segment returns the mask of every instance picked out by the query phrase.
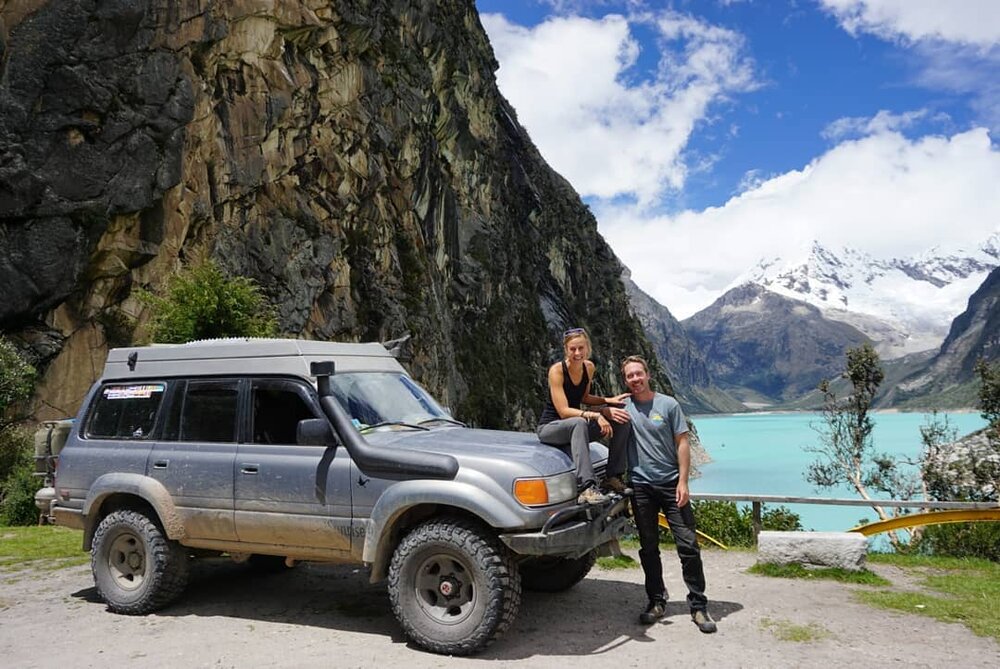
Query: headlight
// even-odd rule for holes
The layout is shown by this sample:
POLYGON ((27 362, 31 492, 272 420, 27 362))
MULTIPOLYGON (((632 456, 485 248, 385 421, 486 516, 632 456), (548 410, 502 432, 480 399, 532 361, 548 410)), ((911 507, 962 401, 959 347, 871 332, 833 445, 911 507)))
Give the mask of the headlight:
POLYGON ((526 506, 540 506, 560 503, 576 497, 576 480, 573 472, 566 472, 555 476, 547 477, 516 479, 514 483, 514 496, 522 504, 526 506))

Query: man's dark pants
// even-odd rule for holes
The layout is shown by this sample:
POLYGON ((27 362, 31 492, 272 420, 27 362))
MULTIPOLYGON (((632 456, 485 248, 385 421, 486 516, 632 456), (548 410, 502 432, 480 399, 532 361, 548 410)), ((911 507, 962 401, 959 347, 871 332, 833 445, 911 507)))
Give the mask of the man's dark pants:
POLYGON ((665 484, 654 485, 637 482, 633 485, 634 491, 633 508, 640 541, 640 558, 645 577, 645 588, 649 601, 666 600, 666 588, 663 580, 659 544, 658 512, 662 510, 670 526, 681 562, 683 578, 688 589, 687 600, 691 611, 705 610, 707 606, 706 587, 703 565, 695 533, 696 523, 690 502, 683 507, 678 507, 676 500, 676 481, 665 484))

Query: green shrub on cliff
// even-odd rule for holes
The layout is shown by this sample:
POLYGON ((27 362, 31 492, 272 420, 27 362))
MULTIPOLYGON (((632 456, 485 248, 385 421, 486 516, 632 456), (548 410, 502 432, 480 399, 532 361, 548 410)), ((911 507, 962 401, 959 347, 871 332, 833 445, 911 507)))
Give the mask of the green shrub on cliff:
POLYGON ((160 343, 183 343, 194 340, 229 337, 268 337, 277 334, 277 323, 273 308, 252 279, 245 277, 227 277, 214 262, 205 261, 184 270, 170 278, 167 283, 165 296, 158 296, 148 292, 140 292, 140 300, 150 305, 153 311, 151 332, 153 340, 160 343))

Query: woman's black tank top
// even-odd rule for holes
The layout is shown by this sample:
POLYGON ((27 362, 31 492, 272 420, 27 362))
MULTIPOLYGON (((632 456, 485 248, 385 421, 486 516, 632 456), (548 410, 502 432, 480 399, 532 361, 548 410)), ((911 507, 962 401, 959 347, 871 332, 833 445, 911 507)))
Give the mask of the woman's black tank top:
MULTIPOLYGON (((562 361, 563 379, 563 388, 569 407, 579 409, 589 382, 588 374, 586 364, 584 364, 582 377, 579 384, 573 385, 565 360, 562 361)), ((553 403, 550 392, 547 397, 547 401, 538 424, 542 425, 561 419, 553 403)))

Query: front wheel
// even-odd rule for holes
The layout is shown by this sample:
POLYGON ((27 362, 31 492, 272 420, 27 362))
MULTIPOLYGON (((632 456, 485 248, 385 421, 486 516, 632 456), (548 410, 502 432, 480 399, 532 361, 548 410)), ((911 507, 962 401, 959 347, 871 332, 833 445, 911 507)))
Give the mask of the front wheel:
POLYGON ((528 590, 553 593, 567 590, 581 581, 590 571, 596 562, 597 554, 596 549, 579 558, 566 558, 546 557, 534 558, 523 562, 520 566, 523 587, 528 590))
POLYGON ((456 517, 429 521, 416 527, 399 544, 390 563, 388 589, 393 612, 409 638, 425 649, 442 654, 467 655, 481 651, 506 631, 514 619, 520 604, 520 575, 509 551, 487 530, 475 522, 456 517))
POLYGON ((102 520, 94 534, 91 561, 93 575, 98 592, 113 612, 131 615, 142 615, 162 608, 177 598, 186 586, 188 574, 188 558, 183 548, 177 543, 166 538, 159 526, 144 514, 130 510, 119 510, 111 513, 102 520))

